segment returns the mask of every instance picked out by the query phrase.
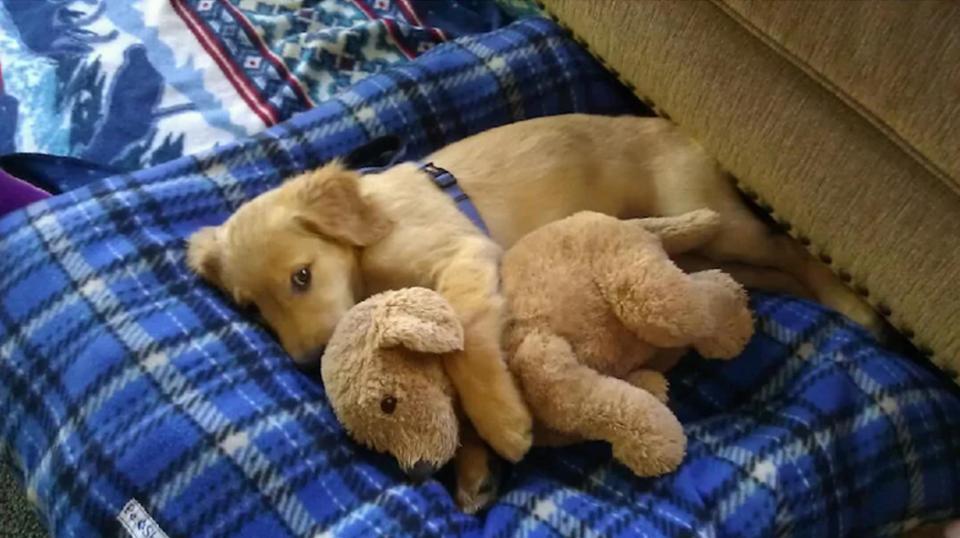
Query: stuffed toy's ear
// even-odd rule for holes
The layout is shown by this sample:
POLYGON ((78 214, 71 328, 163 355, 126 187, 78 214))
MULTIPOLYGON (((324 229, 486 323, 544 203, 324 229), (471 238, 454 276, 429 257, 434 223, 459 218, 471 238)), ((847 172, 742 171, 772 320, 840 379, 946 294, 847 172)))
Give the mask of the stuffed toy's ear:
POLYGON ((355 246, 368 246, 379 240, 390 231, 392 224, 379 207, 364 198, 359 191, 359 174, 345 169, 339 162, 335 161, 318 169, 291 180, 296 183, 296 194, 299 207, 295 219, 303 228, 312 233, 325 236, 355 246))
POLYGON ((214 285, 223 288, 221 255, 222 251, 219 227, 208 226, 200 229, 190 236, 188 240, 187 257, 188 266, 202 278, 214 285))
POLYGON ((463 350, 464 341, 463 329, 458 317, 448 302, 437 292, 424 288, 409 288, 390 292, 391 296, 381 304, 374 316, 377 338, 377 345, 382 348, 402 347, 412 351, 427 353, 446 353, 463 350))

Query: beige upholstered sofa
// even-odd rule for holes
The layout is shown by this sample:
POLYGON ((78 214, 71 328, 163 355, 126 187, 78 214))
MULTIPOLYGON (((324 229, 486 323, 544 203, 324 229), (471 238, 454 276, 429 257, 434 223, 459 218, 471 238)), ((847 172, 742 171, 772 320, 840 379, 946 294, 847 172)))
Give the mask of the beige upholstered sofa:
POLYGON ((669 117, 705 146, 737 180, 741 188, 863 296, 936 364, 956 378, 960 365, 960 54, 960 3, 947 1, 755 0, 545 0, 543 7, 660 114, 669 117))

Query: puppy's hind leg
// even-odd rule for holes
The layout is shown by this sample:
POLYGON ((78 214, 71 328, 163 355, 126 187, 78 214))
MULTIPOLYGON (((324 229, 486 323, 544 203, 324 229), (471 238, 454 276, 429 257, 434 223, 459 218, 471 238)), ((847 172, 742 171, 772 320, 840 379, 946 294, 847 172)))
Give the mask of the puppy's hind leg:
MULTIPOLYGON (((731 182, 720 170, 713 159, 678 133, 674 152, 665 154, 661 160, 665 164, 657 168, 657 196, 655 212, 665 215, 678 215, 701 208, 709 208, 720 214, 722 221, 721 229, 712 242, 699 252, 717 262, 742 264, 778 270, 791 275, 809 289, 819 302, 838 311, 866 328, 876 336, 882 337, 886 330, 886 323, 869 305, 848 288, 825 266, 811 256, 795 241, 785 235, 775 233, 752 212, 731 182)), ((643 207, 644 199, 640 196, 631 196, 629 206, 634 209, 643 207)), ((760 278, 781 287, 785 281, 768 273, 760 278)))
POLYGON ((673 258, 675 263, 686 273, 693 273, 713 269, 720 269, 731 276, 744 287, 760 289, 771 292, 787 294, 811 300, 817 299, 808 288, 794 276, 778 269, 732 262, 717 262, 702 256, 690 254, 685 254, 673 258))
POLYGON ((797 242, 787 235, 775 233, 743 206, 723 212, 724 223, 720 233, 701 252, 706 256, 720 263, 737 263, 776 269, 791 275, 806 286, 820 303, 839 312, 865 328, 879 338, 883 338, 887 327, 881 316, 842 282, 829 268, 815 259, 797 242))

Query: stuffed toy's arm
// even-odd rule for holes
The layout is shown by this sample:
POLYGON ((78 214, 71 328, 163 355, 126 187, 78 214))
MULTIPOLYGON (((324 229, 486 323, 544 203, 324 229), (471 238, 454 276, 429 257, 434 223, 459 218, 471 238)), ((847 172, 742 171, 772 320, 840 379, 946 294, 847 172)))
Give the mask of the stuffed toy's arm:
POLYGON ((701 248, 711 241, 721 229, 721 218, 719 214, 709 209, 699 209, 677 216, 641 218, 627 221, 659 237, 667 254, 673 256, 701 248))
MULTIPOLYGON (((725 344, 713 348, 708 345, 704 351, 709 355, 725 357, 740 351, 734 343, 744 343, 752 333, 752 322, 743 289, 730 276, 718 271, 709 271, 693 275, 686 274, 670 260, 663 248, 655 243, 636 241, 622 243, 611 259, 596 267, 594 279, 604 299, 621 322, 639 338, 657 347, 674 348, 721 341, 725 344), (732 330, 737 333, 718 338, 718 333, 732 330)), ((692 236, 670 232, 675 245, 690 246, 692 236)), ((676 230, 669 226, 663 226, 663 230, 676 230)))

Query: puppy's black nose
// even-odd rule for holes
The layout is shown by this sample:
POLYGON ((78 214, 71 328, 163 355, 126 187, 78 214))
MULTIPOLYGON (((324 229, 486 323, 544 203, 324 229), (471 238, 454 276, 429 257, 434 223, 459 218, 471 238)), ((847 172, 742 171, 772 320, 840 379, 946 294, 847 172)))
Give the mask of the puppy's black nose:
POLYGON ((417 483, 421 483, 431 477, 437 470, 437 468, 434 464, 421 460, 409 468, 405 469, 406 473, 411 480, 417 483))
POLYGON ((325 351, 325 346, 320 346, 313 349, 306 353, 304 359, 309 362, 313 364, 319 364, 325 351))
POLYGON ((304 354, 295 360, 297 368, 302 372, 309 375, 320 373, 321 360, 326 347, 320 347, 304 354))

